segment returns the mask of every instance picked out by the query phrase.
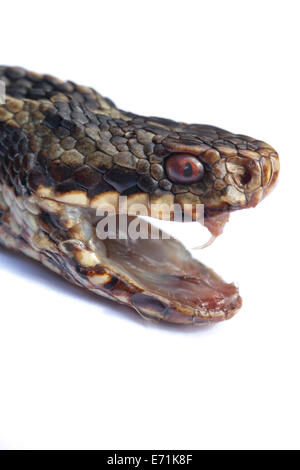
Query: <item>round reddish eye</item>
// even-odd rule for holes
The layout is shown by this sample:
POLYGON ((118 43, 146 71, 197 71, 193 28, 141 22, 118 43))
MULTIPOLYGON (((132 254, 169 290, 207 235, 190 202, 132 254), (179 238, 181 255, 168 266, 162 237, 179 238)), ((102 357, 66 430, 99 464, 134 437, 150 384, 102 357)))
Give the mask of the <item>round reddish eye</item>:
POLYGON ((173 182, 183 184, 188 184, 196 182, 202 179, 204 172, 204 167, 202 163, 195 157, 193 155, 181 153, 175 153, 168 158, 166 165, 166 169, 169 179, 173 182))

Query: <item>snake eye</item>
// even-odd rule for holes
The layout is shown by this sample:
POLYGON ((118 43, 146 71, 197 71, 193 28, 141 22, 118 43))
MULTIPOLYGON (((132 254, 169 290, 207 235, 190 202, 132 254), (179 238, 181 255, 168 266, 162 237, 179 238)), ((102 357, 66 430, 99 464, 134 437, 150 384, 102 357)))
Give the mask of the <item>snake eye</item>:
POLYGON ((183 184, 188 184, 193 183, 198 181, 203 178, 204 172, 204 166, 197 158, 192 155, 183 153, 173 153, 168 159, 166 165, 166 170, 170 180, 173 182, 183 184))

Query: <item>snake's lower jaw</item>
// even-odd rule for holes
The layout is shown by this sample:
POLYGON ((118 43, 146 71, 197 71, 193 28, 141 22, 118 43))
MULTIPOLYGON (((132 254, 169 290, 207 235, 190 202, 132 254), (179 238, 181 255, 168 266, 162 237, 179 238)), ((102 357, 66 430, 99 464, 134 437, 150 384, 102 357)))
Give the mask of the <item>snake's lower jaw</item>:
POLYGON ((102 260, 103 264, 107 264, 114 274, 128 286, 121 294, 119 300, 123 302, 126 297, 127 303, 133 307, 144 317, 168 322, 186 324, 197 323, 201 324, 224 320, 232 317, 241 308, 241 299, 236 286, 226 283, 210 269, 192 257, 182 244, 170 236, 168 239, 142 239, 134 240, 129 238, 125 240, 110 238, 104 241, 106 256, 106 261, 102 260))
POLYGON ((230 284, 226 286, 229 291, 225 293, 220 291, 211 294, 207 301, 203 299, 199 303, 199 298, 201 294, 201 289, 198 289, 197 297, 198 297, 197 305, 193 310, 174 304, 155 298, 146 294, 137 294, 132 299, 132 305, 143 318, 155 321, 165 321, 165 322, 186 325, 192 324, 201 326, 230 319, 238 312, 242 305, 242 301, 234 285, 230 284))
POLYGON ((68 205, 54 201, 32 197, 25 201, 18 198, 6 187, 0 187, 0 205, 5 223, 0 226, 0 242, 5 246, 21 252, 39 261, 71 282, 88 290, 93 293, 132 307, 144 317, 154 320, 185 324, 205 324, 230 318, 241 307, 241 300, 237 288, 232 284, 227 284, 211 270, 193 258, 183 245, 173 238, 163 239, 131 239, 110 238, 100 240, 97 231, 99 220, 92 210, 68 205))
MULTIPOLYGON (((4 223, 0 227, 0 240, 6 247, 15 249, 39 261, 71 282, 99 295, 132 307, 143 316, 153 320, 184 324, 205 324, 230 318, 241 308, 241 300, 237 287, 224 281, 210 269, 192 257, 188 250, 179 242, 171 237, 163 238, 162 233, 158 238, 148 237, 135 240, 128 234, 128 238, 112 237, 110 233, 108 238, 102 240, 98 231, 100 221, 95 210, 32 196, 25 200, 16 196, 5 184, 0 190, 0 206, 4 223)), ((129 218, 129 222, 137 220, 129 218)))

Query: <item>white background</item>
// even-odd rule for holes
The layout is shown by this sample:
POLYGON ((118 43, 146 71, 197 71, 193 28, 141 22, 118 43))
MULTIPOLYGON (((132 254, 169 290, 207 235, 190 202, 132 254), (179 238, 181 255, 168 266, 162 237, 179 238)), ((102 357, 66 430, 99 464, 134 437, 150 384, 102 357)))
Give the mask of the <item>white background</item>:
POLYGON ((244 303, 240 312, 230 321, 201 329, 154 325, 145 322, 128 309, 90 295, 70 285, 30 260, 0 250, 1 309, 0 314, 0 448, 16 448, 185 449, 299 448, 300 394, 299 371, 300 299, 299 274, 299 197, 300 143, 299 2, 295 1, 109 1, 61 1, 41 2, 27 1, 1 4, 1 60, 3 64, 17 65, 95 87, 105 96, 111 97, 121 108, 145 115, 157 115, 185 121, 212 124, 265 140, 277 149, 281 158, 280 181, 273 193, 255 209, 234 214, 222 237, 201 253, 201 259, 230 281, 238 282, 244 303))

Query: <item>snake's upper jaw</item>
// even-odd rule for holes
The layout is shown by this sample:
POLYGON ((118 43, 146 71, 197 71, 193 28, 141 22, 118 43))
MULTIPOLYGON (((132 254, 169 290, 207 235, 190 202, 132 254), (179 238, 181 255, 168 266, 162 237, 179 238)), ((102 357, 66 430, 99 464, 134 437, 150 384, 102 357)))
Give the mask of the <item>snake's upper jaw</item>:
POLYGON ((277 181, 280 167, 278 154, 275 150, 268 146, 268 147, 261 149, 261 154, 259 159, 236 157, 229 158, 226 164, 228 172, 227 179, 229 184, 221 197, 222 202, 227 203, 222 210, 216 210, 206 209, 205 225, 214 237, 219 236, 223 231, 224 225, 228 222, 230 211, 255 207, 274 187, 277 181))

